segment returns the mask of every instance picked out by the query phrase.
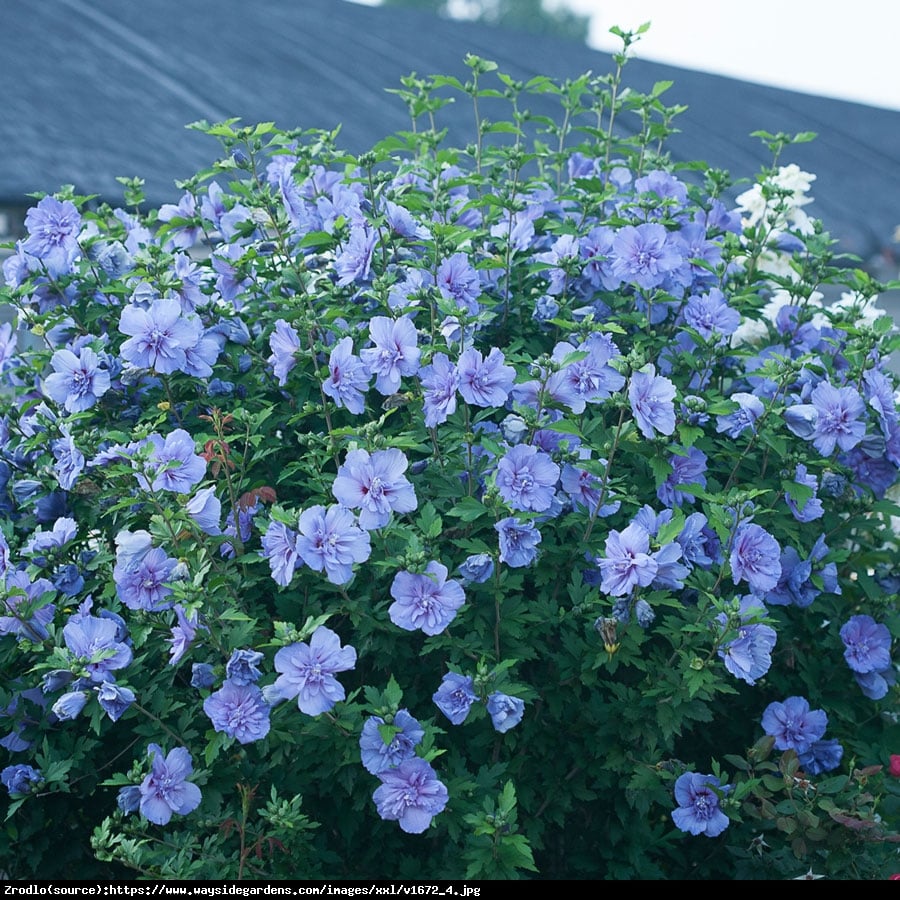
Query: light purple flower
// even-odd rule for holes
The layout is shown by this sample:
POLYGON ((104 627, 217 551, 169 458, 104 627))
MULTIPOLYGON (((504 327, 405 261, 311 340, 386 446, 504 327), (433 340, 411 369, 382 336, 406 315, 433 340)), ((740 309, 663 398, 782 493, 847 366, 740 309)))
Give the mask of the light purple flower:
POLYGON ((524 701, 519 698, 510 696, 501 692, 496 691, 487 696, 486 707, 496 731, 504 734, 520 722, 524 714, 524 701))
MULTIPOLYGON (((600 501, 603 484, 602 476, 593 473, 577 465, 567 463, 562 466, 560 485, 563 491, 571 497, 573 502, 576 506, 585 507, 592 515, 596 515, 602 518, 612 515, 621 507, 621 501, 617 500, 608 485, 603 493, 604 500, 608 501, 598 510, 597 506, 600 501)), ((589 451, 585 450, 581 455, 586 459, 589 451)), ((606 460, 601 459, 599 464, 606 465, 606 460)))
MULTIPOLYGON (((676 541, 665 544, 655 551, 651 555, 657 566, 657 571, 650 586, 657 589, 668 589, 674 591, 681 591, 684 587, 683 579, 690 573, 690 568, 681 562, 682 554, 682 546, 676 541)), ((640 606, 643 601, 639 600, 637 605, 640 606)))
POLYGON ((735 332, 740 324, 740 313, 729 306, 722 292, 717 288, 711 288, 707 294, 690 296, 684 310, 684 319, 686 324, 698 332, 707 341, 715 336, 722 338, 729 336, 735 332))
POLYGON ((298 535, 283 523, 273 520, 261 540, 263 555, 268 559, 272 576, 276 583, 283 587, 289 586, 296 567, 301 560, 297 545, 298 535))
POLYGON ((25 226, 29 236, 22 245, 22 252, 42 261, 50 278, 57 278, 70 272, 79 252, 78 237, 81 225, 81 217, 76 207, 68 200, 60 201, 51 196, 45 196, 33 207, 28 210, 25 220, 25 226))
POLYGON ((448 568, 435 560, 427 564, 424 575, 402 571, 395 576, 391 588, 391 596, 395 599, 388 610, 391 621, 399 627, 409 631, 420 629, 426 634, 433 635, 441 633, 455 617, 459 608, 465 603, 465 594, 461 585, 453 580, 447 580, 448 568))
POLYGON ((191 686, 199 690, 211 688, 216 683, 216 677, 214 671, 213 666, 207 663, 195 663, 192 665, 191 686))
POLYGON ((494 574, 494 560, 487 552, 469 555, 464 562, 458 566, 457 570, 461 577, 464 584, 471 583, 484 583, 494 574))
POLYGON ((301 348, 299 337, 294 328, 283 319, 278 319, 275 324, 275 331, 270 335, 269 344, 272 354, 267 361, 272 366, 279 385, 284 386, 287 380, 287 375, 296 364, 296 354, 301 348))
POLYGON ((372 794, 378 813, 383 820, 398 821, 402 830, 407 833, 418 834, 427 830, 433 818, 445 808, 448 798, 447 788, 439 779, 429 763, 418 757, 413 757, 402 762, 395 768, 385 770, 377 774, 383 784, 372 794))
POLYGON ((251 214, 249 209, 239 203, 235 203, 229 210, 225 202, 225 195, 218 183, 212 181, 207 190, 207 195, 201 199, 201 216, 212 222, 225 239, 229 240, 237 234, 239 224, 250 218, 251 214))
POLYGON ((394 767, 415 756, 415 748, 423 739, 424 731, 418 721, 405 709, 399 709, 393 717, 391 725, 387 725, 381 716, 372 716, 366 719, 360 737, 359 742, 362 764, 367 771, 375 775, 394 767))
POLYGON ((680 266, 682 259, 664 226, 656 223, 636 226, 624 226, 617 231, 612 242, 613 261, 611 268, 612 275, 626 282, 633 283, 645 290, 650 290, 661 285, 669 274, 680 266))
POLYGON ((67 430, 63 429, 61 437, 52 441, 51 448, 56 462, 54 468, 60 487, 64 490, 71 490, 85 466, 85 457, 76 446, 72 437, 67 430))
POLYGON ((76 615, 71 618, 63 628, 63 637, 68 650, 77 660, 84 660, 84 668, 91 681, 96 684, 114 680, 113 671, 124 668, 132 661, 133 655, 130 647, 118 639, 118 625, 114 620, 87 615, 76 615))
POLYGON ((864 390, 867 401, 877 414, 882 433, 886 439, 890 437, 897 425, 898 416, 893 387, 890 380, 883 372, 877 369, 868 369, 863 376, 864 390))
POLYGON ((196 221, 197 214, 195 197, 189 192, 185 191, 179 200, 178 204, 161 204, 158 213, 158 221, 165 223, 173 223, 168 230, 166 245, 168 249, 189 249, 202 238, 203 229, 196 221))
POLYGON ((381 316, 376 316, 371 319, 369 327, 369 335, 375 346, 361 350, 360 356, 372 374, 376 377, 375 388, 383 395, 392 395, 400 389, 401 377, 415 374, 419 367, 420 351, 417 345, 417 335, 415 327, 408 315, 397 319, 381 316))
POLYGON ((0 325, 0 373, 4 372, 12 363, 15 357, 17 345, 17 335, 13 328, 11 323, 7 322, 0 325))
POLYGON ((728 399, 737 403, 739 407, 736 411, 725 415, 718 415, 716 421, 716 433, 724 433, 733 438, 737 438, 748 428, 755 431, 755 423, 764 411, 764 406, 760 399, 751 393, 737 392, 731 395, 728 399))
POLYGON ((745 579, 754 593, 762 594, 776 587, 781 573, 780 548, 776 540, 760 526, 754 523, 741 523, 734 536, 730 559, 733 580, 736 585, 745 579))
POLYGON ((813 742, 807 751, 798 755, 798 761, 808 775, 816 775, 836 769, 840 765, 843 755, 843 748, 837 740, 830 739, 828 740, 820 740, 813 742))
POLYGON ((355 668, 357 657, 356 649, 351 646, 341 647, 339 635, 325 626, 318 626, 308 643, 295 643, 281 649, 275 654, 274 665, 279 676, 267 692, 269 702, 297 698, 299 709, 308 715, 315 716, 327 711, 346 696, 344 688, 334 677, 335 673, 355 668))
POLYGON ((25 794, 31 792, 32 788, 44 781, 44 777, 39 770, 24 764, 15 764, 5 767, 0 773, 0 781, 7 789, 10 794, 25 794))
POLYGON ((368 278, 371 266, 372 256, 377 238, 377 232, 365 224, 360 225, 351 225, 349 238, 341 247, 335 255, 334 268, 339 277, 337 282, 338 286, 347 286, 355 281, 362 282, 368 278))
POLYGON ((516 373, 513 367, 505 365, 505 358, 502 352, 495 346, 485 359, 477 349, 471 348, 461 354, 457 367, 460 379, 459 390, 465 401, 472 405, 486 408, 501 406, 505 404, 512 389, 516 373))
POLYGON ((821 500, 817 498, 818 481, 815 476, 807 473, 807 467, 801 463, 797 463, 795 470, 794 482, 812 490, 812 496, 805 497, 803 501, 795 500, 792 496, 790 491, 785 491, 785 501, 793 516, 796 520, 805 523, 812 521, 824 515, 824 508, 821 500))
POLYGON ((810 404, 798 404, 785 409, 784 416, 786 426, 791 433, 805 440, 811 439, 816 431, 818 415, 816 408, 810 404))
POLYGON ((226 679, 237 685, 248 685, 256 682, 261 677, 261 673, 257 666, 264 658, 261 652, 250 649, 235 649, 226 665, 226 679))
POLYGON ((212 723, 214 730, 235 738, 240 744, 247 744, 264 738, 270 730, 269 707, 260 688, 251 683, 241 683, 228 678, 219 690, 211 694, 204 700, 203 708, 212 723))
POLYGON ((457 404, 456 393, 460 385, 460 379, 457 367, 452 364, 446 354, 438 352, 433 355, 431 364, 420 369, 418 374, 423 390, 423 403, 426 427, 433 428, 447 420, 448 416, 455 412, 457 404))
POLYGON ((849 666, 854 672, 862 674, 884 670, 892 665, 890 653, 892 640, 890 632, 886 625, 876 622, 870 615, 853 615, 840 629, 840 636, 845 646, 844 658, 849 666))
POLYGON ((842 451, 847 451, 859 444, 865 434, 866 428, 865 422, 858 420, 865 413, 865 404, 856 389, 852 387, 835 388, 827 382, 821 382, 811 393, 810 400, 817 413, 813 445, 824 456, 830 456, 837 445, 842 451))
POLYGON ((564 292, 568 278, 567 269, 571 270, 573 266, 580 263, 581 256, 578 240, 574 235, 563 234, 554 241, 549 251, 534 255, 535 261, 547 264, 549 268, 545 273, 549 282, 547 289, 548 295, 559 295, 564 292))
MULTIPOLYGON (((738 614, 740 622, 737 627, 737 636, 719 647, 718 654, 731 674, 751 685, 755 684, 756 680, 766 674, 771 666, 771 652, 777 640, 777 634, 772 627, 762 623, 753 623, 752 619, 764 616, 766 612, 763 602, 752 596, 742 598, 738 614)), ((723 629, 728 623, 728 616, 724 612, 715 617, 723 629)))
POLYGON ((408 466, 408 460, 400 450, 392 448, 387 450, 377 451, 370 455, 367 451, 359 449, 350 451, 339 469, 332 487, 333 494, 341 505, 350 509, 360 509, 359 523, 366 531, 382 527, 388 523, 392 511, 399 513, 409 512, 417 508, 417 501, 413 487, 403 474, 408 466))
POLYGON ((629 402, 637 425, 644 437, 652 439, 657 431, 664 435, 671 435, 675 429, 675 416, 674 401, 676 390, 674 384, 667 378, 656 375, 655 367, 651 364, 643 370, 632 373, 628 389, 629 402))
MULTIPOLYGON (((196 340, 192 345, 184 344, 185 360, 179 371, 197 378, 207 378, 213 374, 213 366, 216 362, 220 353, 223 342, 222 336, 216 332, 209 330, 205 334, 202 330, 202 325, 198 325, 196 340)), ((197 316, 189 316, 188 321, 200 322, 197 316)))
POLYGON ((437 274, 436 284, 443 297, 454 301, 459 308, 464 310, 470 315, 476 315, 479 310, 478 298, 482 292, 477 270, 472 267, 465 253, 457 252, 442 262, 438 269, 437 274))
POLYGON ((453 672, 449 672, 444 675, 440 686, 432 696, 433 701, 453 725, 461 725, 467 717, 473 704, 478 698, 474 690, 474 683, 472 677, 453 672))
MULTIPOLYGON (((36 531, 22 549, 22 553, 26 555, 38 554, 64 546, 75 538, 77 533, 77 524, 75 520, 69 517, 60 517, 54 523, 51 531, 36 531)), ((5 571, 5 555, 0 547, 0 575, 5 571)), ((8 547, 5 548, 8 554, 8 547)))
POLYGON ((496 484, 501 497, 514 509, 520 511, 545 511, 551 506, 560 471, 559 466, 553 462, 549 455, 538 450, 533 446, 521 444, 511 448, 497 464, 496 484))
POLYGON ((769 704, 764 711, 762 718, 762 727, 767 734, 775 738, 775 748, 782 751, 793 749, 799 754, 807 752, 815 742, 822 738, 827 726, 827 714, 822 710, 810 710, 808 701, 804 697, 794 696, 788 698, 783 702, 774 702, 769 704))
POLYGON ((338 407, 344 407, 350 412, 358 415, 364 411, 365 403, 364 394, 368 389, 371 376, 364 362, 352 353, 352 337, 343 337, 332 349, 329 358, 329 375, 322 385, 323 392, 334 400, 338 407))
POLYGON ((215 487, 211 486, 196 492, 192 498, 185 504, 185 509, 203 533, 213 536, 221 534, 220 523, 221 519, 221 503, 215 495, 215 487))
POLYGON ((807 559, 802 559, 796 549, 790 546, 785 548, 780 557, 781 571, 776 587, 766 592, 766 602, 778 605, 794 605, 800 608, 808 607, 823 591, 840 594, 841 590, 837 577, 836 563, 830 562, 823 566, 813 565, 820 562, 829 552, 824 540, 824 535, 820 535, 807 559))
POLYGON ((170 656, 169 665, 177 665, 183 657, 195 639, 198 632, 202 627, 205 631, 205 626, 200 626, 198 622, 199 615, 196 609, 192 610, 188 613, 181 605, 175 605, 174 609, 176 616, 177 624, 171 628, 169 641, 170 645, 169 652, 170 656))
POLYGON ((854 678, 864 695, 871 700, 879 700, 885 697, 890 689, 896 682, 896 676, 892 665, 882 670, 865 673, 853 673, 854 678))
POLYGON ((547 390, 551 398, 579 414, 584 411, 586 403, 598 403, 625 385, 625 377, 607 363, 618 351, 615 344, 600 337, 592 335, 576 347, 566 342, 559 342, 554 348, 552 359, 560 365, 572 353, 588 353, 585 358, 575 360, 563 366, 547 378, 547 390))
POLYGON ((624 596, 637 586, 645 587, 651 584, 658 572, 658 563, 649 553, 649 533, 639 524, 633 522, 621 532, 610 531, 605 543, 606 558, 598 558, 597 563, 603 575, 600 590, 612 596, 624 596))
POLYGON ((537 545, 541 542, 542 536, 540 532, 531 521, 522 522, 514 517, 508 517, 496 523, 494 527, 499 537, 500 561, 513 568, 529 566, 535 559, 537 555, 537 545))
POLYGON ((116 722, 135 700, 135 693, 128 688, 105 680, 100 686, 97 692, 97 696, 99 704, 113 722, 116 722))
POLYGON ((678 490, 680 486, 697 485, 702 488, 708 483, 705 474, 707 467, 707 456, 696 447, 691 447, 683 454, 673 454, 669 456, 669 462, 672 467, 672 471, 657 489, 657 497, 666 507, 681 506, 685 501, 692 504, 696 498, 691 494, 678 490))
POLYGON ((161 374, 168 374, 181 370, 186 364, 186 350, 196 346, 202 331, 198 317, 183 317, 180 303, 173 299, 156 299, 147 311, 135 305, 129 305, 124 308, 120 317, 119 330, 130 337, 122 345, 120 351, 122 358, 137 368, 151 369, 161 374))
POLYGON ((67 412, 79 412, 90 408, 110 388, 110 377, 107 370, 100 367, 99 358, 91 348, 83 347, 77 357, 71 350, 65 349, 56 350, 51 358, 51 365, 54 370, 43 382, 43 389, 46 395, 65 408, 67 412))
POLYGON ((390 200, 384 200, 384 214, 388 225, 393 233, 410 240, 417 239, 426 239, 430 237, 431 233, 427 227, 418 224, 407 209, 390 200))
POLYGON ((148 754, 151 759, 151 772, 145 777, 140 786, 140 813, 153 824, 164 825, 170 821, 172 814, 187 815, 199 806, 201 799, 200 788, 186 780, 193 770, 190 754, 184 747, 176 747, 165 756, 159 744, 151 743, 148 748, 148 754))
POLYGON ((68 691, 62 695, 56 700, 51 708, 51 712, 61 721, 68 721, 73 720, 78 717, 84 708, 89 698, 89 692, 82 690, 68 691))
POLYGON ((113 571, 113 576, 119 598, 129 609, 156 612, 169 609, 174 605, 168 598, 173 591, 166 583, 172 580, 178 561, 167 556, 162 548, 151 548, 132 566, 124 565, 118 561, 113 571))
POLYGON ((152 537, 149 532, 142 530, 134 532, 123 530, 118 532, 115 538, 116 550, 116 565, 123 570, 135 567, 152 547, 152 537))
MULTIPOLYGON (((207 460, 195 452, 194 440, 188 432, 179 428, 170 433, 163 439, 161 435, 151 434, 148 439, 153 448, 148 461, 154 476, 151 487, 154 492, 169 491, 188 495, 206 474, 207 460)), ((146 480, 139 477, 139 481, 146 487, 146 480)))
POLYGON ((731 822, 720 807, 720 798, 714 789, 724 792, 731 790, 729 785, 722 786, 720 780, 712 775, 703 775, 686 771, 676 780, 674 794, 678 807, 672 811, 672 819, 679 830, 694 835, 704 834, 708 837, 715 837, 721 834, 731 822))
POLYGON ((353 577, 352 564, 366 562, 371 552, 370 535, 358 523, 352 512, 344 507, 333 505, 326 510, 324 506, 318 505, 303 511, 300 516, 298 525, 300 534, 297 540, 297 551, 305 563, 315 571, 324 571, 330 583, 342 585, 348 583, 353 577))

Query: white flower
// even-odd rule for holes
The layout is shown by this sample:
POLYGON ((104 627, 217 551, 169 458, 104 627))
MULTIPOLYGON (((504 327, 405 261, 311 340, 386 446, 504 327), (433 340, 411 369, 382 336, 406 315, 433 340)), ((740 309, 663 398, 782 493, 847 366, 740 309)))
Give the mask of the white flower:
POLYGON ((855 313, 857 317, 854 322, 857 327, 864 326, 871 326, 877 318, 885 315, 886 311, 877 307, 876 304, 878 299, 877 295, 867 298, 863 297, 859 292, 851 291, 842 293, 840 299, 834 302, 831 308, 836 311, 855 313))
POLYGON ((816 180, 816 175, 802 171, 795 163, 779 167, 778 173, 770 179, 771 183, 780 188, 793 191, 796 205, 804 205, 811 202, 811 198, 802 198, 801 195, 809 191, 812 181, 816 180))

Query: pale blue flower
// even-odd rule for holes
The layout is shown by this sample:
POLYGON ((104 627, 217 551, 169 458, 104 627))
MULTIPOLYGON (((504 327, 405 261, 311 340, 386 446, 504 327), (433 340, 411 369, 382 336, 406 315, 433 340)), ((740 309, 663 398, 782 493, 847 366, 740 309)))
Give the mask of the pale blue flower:
POLYGON ((423 574, 401 571, 394 578, 390 592, 394 600, 388 611, 391 621, 400 628, 411 631, 418 629, 429 635, 441 634, 455 617, 459 609, 465 602, 465 592, 457 581, 447 579, 448 568, 437 561, 430 561, 423 574))
POLYGON ((733 581, 737 584, 745 579, 755 593, 762 594, 776 587, 781 573, 780 548, 776 540, 758 524, 745 522, 739 525, 733 540, 730 559, 733 581))
POLYGON ((549 455, 530 445, 519 444, 511 448, 497 464, 496 485, 502 498, 515 510, 540 512, 550 508, 560 473, 559 466, 553 462, 549 455))
POLYGON ((444 675, 441 684, 432 697, 433 701, 453 725, 461 725, 467 717, 473 704, 478 698, 474 690, 474 681, 470 676, 466 676, 453 672, 449 672, 444 675))
POLYGON ((98 355, 89 347, 83 347, 77 355, 68 349, 61 349, 54 352, 50 362, 54 372, 44 379, 43 388, 45 394, 57 403, 64 406, 67 412, 79 412, 91 408, 110 387, 110 376, 108 370, 101 367, 98 355))
POLYGON ((135 693, 128 688, 105 680, 96 691, 99 704, 113 722, 117 721, 135 700, 135 693))
POLYGON ((775 738, 775 748, 782 751, 793 749, 799 754, 807 753, 814 743, 822 738, 827 726, 827 714, 822 710, 811 710, 807 699, 797 696, 787 697, 784 702, 772 702, 765 709, 762 718, 762 727, 767 734, 775 738))
POLYGON ((322 384, 322 391, 334 400, 338 407, 343 407, 353 414, 361 414, 365 407, 365 393, 368 389, 371 375, 363 361, 352 353, 352 339, 348 336, 340 340, 331 351, 329 361, 329 376, 322 384))
POLYGON ((405 760, 415 756, 415 748, 424 738, 424 730, 416 719, 405 709, 399 709, 393 717, 389 726, 381 716, 372 716, 366 719, 359 740, 361 759, 364 768, 372 774, 377 775, 381 772, 397 766, 405 760))
POLYGON ((650 585, 657 575, 658 564, 649 551, 649 533, 637 523, 632 522, 623 532, 611 531, 606 539, 605 548, 606 556, 596 561, 603 575, 600 590, 612 596, 623 596, 631 592, 634 587, 650 585))
POLYGON ((184 747, 176 747, 165 756, 160 746, 152 742, 147 750, 151 760, 151 771, 144 779, 140 786, 141 799, 139 806, 141 814, 154 824, 165 825, 170 821, 172 814, 187 815, 199 806, 201 799, 200 788, 186 780, 193 770, 190 754, 184 747))
POLYGON ((339 469, 332 487, 333 494, 341 505, 350 509, 360 509, 359 524, 367 530, 380 528, 388 523, 392 511, 400 513, 415 510, 417 502, 413 487, 404 475, 409 462, 401 450, 392 448, 369 454, 366 450, 359 449, 348 452, 344 462, 339 469))
POLYGON ((731 822, 720 807, 720 794, 730 791, 730 785, 723 786, 718 778, 712 775, 703 775, 686 771, 676 781, 674 791, 678 806, 671 814, 675 824, 681 831, 694 835, 704 834, 708 837, 715 837, 721 834, 731 822))
POLYGON ((296 698, 300 710, 308 715, 315 716, 327 711, 346 696, 344 688, 334 677, 335 673, 346 671, 355 668, 357 657, 356 649, 351 646, 341 647, 339 635, 325 626, 320 626, 314 631, 309 643, 295 643, 281 649, 275 654, 274 665, 279 676, 267 692, 266 697, 270 703, 296 698))
POLYGON ((417 345, 417 333, 411 318, 405 315, 397 319, 380 316, 373 317, 369 324, 369 335, 375 347, 363 349, 360 356, 370 372, 376 377, 375 388, 383 395, 392 395, 399 390, 402 376, 414 375, 419 367, 420 351, 417 345))
POLYGON ((862 674, 884 670, 891 665, 891 646, 892 640, 890 632, 886 625, 877 622, 867 614, 854 615, 840 628, 840 636, 845 648, 844 657, 850 667, 854 672, 862 674))
POLYGON ((432 819, 444 809, 448 800, 448 789, 439 779, 429 763, 418 757, 413 757, 402 762, 395 768, 387 769, 377 774, 383 784, 372 794, 378 813, 383 820, 398 821, 402 831, 413 834, 422 833, 430 826, 432 819))
POLYGON ((342 585, 347 583, 353 578, 353 564, 365 562, 371 553, 371 543, 369 533, 361 527, 353 513, 344 507, 333 505, 326 510, 324 506, 316 505, 302 512, 298 521, 299 535, 296 542, 296 549, 303 561, 313 570, 325 572, 330 583, 342 585))
POLYGON ((203 707, 215 730, 235 739, 242 744, 250 743, 264 738, 270 731, 269 706, 261 689, 253 683, 240 683, 228 678, 219 690, 211 694, 204 700, 203 707))
POLYGON ((293 327, 283 319, 278 319, 275 324, 275 331, 270 335, 269 343, 272 353, 267 362, 272 366, 279 385, 284 386, 287 380, 287 375, 296 364, 296 356, 301 347, 299 336, 293 327))
POLYGON ((674 400, 676 393, 675 385, 667 378, 657 375, 654 365, 649 365, 643 370, 633 372, 628 386, 628 398, 634 417, 639 429, 645 438, 652 439, 657 432, 670 436, 675 430, 675 417, 674 400))
POLYGON ((524 701, 519 698, 510 696, 504 693, 496 691, 487 696, 486 707, 496 731, 504 734, 520 722, 524 714, 524 701))

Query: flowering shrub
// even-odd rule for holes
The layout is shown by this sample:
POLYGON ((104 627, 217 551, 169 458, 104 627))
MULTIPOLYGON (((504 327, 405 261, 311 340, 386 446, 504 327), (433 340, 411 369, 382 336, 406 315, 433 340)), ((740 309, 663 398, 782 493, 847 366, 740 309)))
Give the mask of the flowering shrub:
POLYGON ((806 213, 812 176, 778 160, 794 139, 766 134, 774 164, 731 203, 728 173, 671 165, 663 150, 677 108, 663 105, 664 83, 645 96, 622 88, 623 51, 615 76, 519 84, 473 56, 469 83, 439 76, 402 82, 414 126, 355 158, 337 150, 334 134, 197 123, 224 146, 220 161, 183 184, 180 202, 143 212, 139 181, 124 180, 127 209, 97 205, 67 189, 38 199, 2 271, 15 322, 0 331, 2 373, 0 723, 9 806, 0 854, 9 875, 191 877, 786 878, 805 873, 885 877, 896 867, 897 747, 894 639, 899 631, 893 490, 900 467, 900 419, 886 354, 897 343, 866 273, 838 265, 826 230, 806 213), (472 99, 478 128, 466 149, 444 147, 437 120, 448 90, 472 99), (539 93, 560 99, 561 120, 528 115, 524 103, 539 93), (483 110, 506 100, 513 118, 489 122, 483 110), (630 116, 638 129, 623 139, 613 126, 630 116))

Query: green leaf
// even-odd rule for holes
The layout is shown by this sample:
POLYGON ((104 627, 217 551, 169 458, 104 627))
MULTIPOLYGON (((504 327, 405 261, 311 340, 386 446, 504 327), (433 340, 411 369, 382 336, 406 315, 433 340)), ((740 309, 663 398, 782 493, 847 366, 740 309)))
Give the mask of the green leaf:
POLYGON ((479 501, 474 498, 466 497, 460 500, 456 505, 447 512, 447 515, 458 518, 465 522, 472 522, 476 520, 487 513, 486 507, 479 501))

